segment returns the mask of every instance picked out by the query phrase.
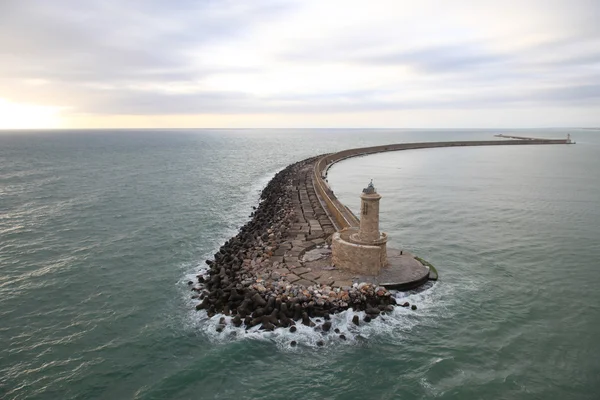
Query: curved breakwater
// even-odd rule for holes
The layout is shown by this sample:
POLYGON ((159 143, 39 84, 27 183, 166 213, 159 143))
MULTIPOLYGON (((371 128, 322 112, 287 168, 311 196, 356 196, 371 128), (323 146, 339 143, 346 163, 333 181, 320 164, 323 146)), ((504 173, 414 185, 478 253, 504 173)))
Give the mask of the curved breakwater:
MULTIPOLYGON (((516 145, 566 144, 566 140, 535 140, 426 142, 428 143, 405 143, 352 149, 310 158, 290 165, 275 175, 262 192, 259 204, 251 215, 251 220, 240 229, 239 233, 224 244, 212 259, 206 260, 208 268, 197 276, 197 282, 188 282, 195 294, 191 298, 201 301, 196 305, 196 310, 203 310, 209 318, 219 316, 219 321, 214 328, 220 333, 229 324, 248 329, 259 325, 261 330, 272 331, 277 328, 288 328, 293 332, 297 329, 295 323, 301 321, 303 325, 327 332, 332 328, 331 315, 350 309, 362 313, 362 322, 357 313, 351 318, 355 326, 392 311, 397 304, 396 297, 386 288, 366 283, 334 282, 304 267, 302 257, 308 250, 328 246, 326 241, 333 232, 345 228, 358 226, 358 219, 337 199, 327 183, 327 171, 334 163, 347 158, 383 152, 436 147, 516 145), (316 327, 315 316, 326 321, 316 327)), ((400 306, 409 307, 410 303, 404 302, 400 306)))

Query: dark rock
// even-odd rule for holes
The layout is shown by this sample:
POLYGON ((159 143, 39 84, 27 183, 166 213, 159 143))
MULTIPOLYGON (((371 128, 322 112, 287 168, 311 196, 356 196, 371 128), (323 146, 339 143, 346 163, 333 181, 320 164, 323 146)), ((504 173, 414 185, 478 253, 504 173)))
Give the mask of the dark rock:
POLYGON ((270 297, 267 303, 267 305, 266 307, 268 311, 270 314, 275 307, 275 299, 274 297, 270 297))
POLYGON ((372 319, 369 315, 365 315, 365 318, 364 316, 363 321, 367 323, 371 322, 371 318, 372 319))
POLYGON ((290 326, 292 321, 283 313, 281 312, 279 312, 279 316, 280 324, 282 327, 286 327, 290 326))
POLYGON ((231 302, 233 301, 244 300, 244 296, 240 295, 235 288, 233 289, 232 289, 230 293, 229 300, 231 302))
POLYGON ((258 307, 262 307, 266 306, 267 303, 262 296, 259 295, 261 294, 256 293, 252 298, 253 303, 258 307))
POLYGON ((346 336, 344 334, 340 334, 339 337, 341 340, 346 340, 346 336))
POLYGON ((255 318, 262 317, 264 315, 265 311, 263 308, 258 308, 252 313, 252 317, 255 318))
POLYGON ((324 324, 323 322, 322 329, 324 332, 328 332, 330 329, 332 325, 331 322, 327 321, 324 324))
POLYGON ((320 347, 324 346, 324 342, 321 340, 317 341, 316 345, 320 347))
POLYGON ((220 333, 221 332, 225 329, 225 325, 223 324, 218 324, 216 328, 216 331, 220 333))
POLYGON ((242 320, 240 316, 238 315, 236 315, 232 320, 233 325, 237 327, 240 327, 242 324, 242 320))
POLYGON ((263 330, 270 331, 274 331, 275 327, 273 324, 268 321, 264 321, 266 322, 263 322, 261 327, 258 329, 263 330))
POLYGON ((196 306, 196 310, 201 310, 205 309, 209 307, 209 303, 208 298, 205 298, 202 302, 197 305, 196 306))
POLYGON ((295 341, 291 341, 290 344, 293 348, 294 347, 297 345, 297 342, 295 341))
POLYGON ((314 326, 314 324, 309 318, 307 313, 305 312, 303 312, 302 315, 302 324, 309 327, 314 326))
POLYGON ((245 299, 240 305, 237 309, 238 313, 243 317, 246 315, 251 314, 251 310, 249 307, 251 306, 252 302, 250 299, 245 299))
POLYGON ((278 312, 277 310, 273 310, 271 314, 265 317, 268 321, 274 325, 278 325, 279 323, 279 321, 277 317, 278 312))
POLYGON ((353 319, 352 317, 352 322, 357 326, 359 326, 359 317, 358 315, 354 315, 353 319))
POLYGON ((381 311, 377 308, 372 307, 368 307, 365 312, 366 312, 366 314, 374 315, 378 315, 380 312, 381 311))
POLYGON ((338 334, 340 333, 340 330, 337 328, 335 328, 334 331, 337 335, 338 334))
POLYGON ((295 305, 294 303, 294 310, 293 319, 296 321, 300 320, 302 317, 302 308, 300 304, 296 303, 295 305))
POLYGON ((411 310, 417 310, 417 306, 413 304, 411 307, 411 310))
POLYGON ((291 326, 289 330, 292 334, 293 333, 297 331, 297 330, 296 326, 291 326))
POLYGON ((405 302, 400 305, 403 307, 409 307, 410 305, 410 303, 409 302, 405 302))
POLYGON ((189 285, 193 285, 194 282, 192 281, 188 281, 187 284, 189 285))

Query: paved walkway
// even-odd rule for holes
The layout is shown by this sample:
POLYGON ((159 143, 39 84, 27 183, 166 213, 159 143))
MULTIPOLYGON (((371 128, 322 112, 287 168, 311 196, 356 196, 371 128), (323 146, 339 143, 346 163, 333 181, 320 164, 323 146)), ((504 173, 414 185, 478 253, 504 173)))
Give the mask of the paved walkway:
POLYGON ((314 163, 309 163, 300 170, 296 178, 292 183, 292 201, 297 220, 286 233, 286 239, 275 250, 271 259, 273 266, 272 273, 285 276, 288 282, 307 286, 322 283, 320 274, 312 272, 310 268, 304 268, 301 258, 306 251, 327 243, 325 239, 336 231, 332 222, 324 210, 316 195, 313 185, 312 179, 314 168, 314 163))

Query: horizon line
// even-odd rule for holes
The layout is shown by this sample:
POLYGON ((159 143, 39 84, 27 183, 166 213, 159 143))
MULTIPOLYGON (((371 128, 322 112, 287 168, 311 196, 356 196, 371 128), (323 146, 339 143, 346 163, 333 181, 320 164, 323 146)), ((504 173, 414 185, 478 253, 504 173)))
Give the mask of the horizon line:
POLYGON ((96 128, 0 128, 0 132, 7 131, 66 131, 89 130, 94 130, 98 131, 105 130, 362 130, 366 129, 381 130, 508 130, 555 129, 569 129, 592 130, 600 130, 600 127, 564 126, 542 126, 538 127, 479 127, 462 127, 446 128, 400 127, 312 127, 308 128, 288 127, 270 127, 266 128, 260 127, 243 128, 237 127, 191 127, 185 128, 179 127, 175 128, 167 127, 157 127, 155 128, 145 127, 115 128, 116 127, 96 128))

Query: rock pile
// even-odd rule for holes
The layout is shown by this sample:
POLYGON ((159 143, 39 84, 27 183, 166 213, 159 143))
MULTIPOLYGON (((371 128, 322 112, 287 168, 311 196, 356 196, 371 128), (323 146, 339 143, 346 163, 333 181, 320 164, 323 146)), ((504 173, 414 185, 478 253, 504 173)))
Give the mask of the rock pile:
MULTIPOLYGON (((375 318, 382 312, 391 311, 396 303, 394 297, 384 288, 364 283, 341 287, 316 284, 308 286, 289 282, 287 274, 280 272, 279 263, 270 259, 286 239, 286 233, 298 219, 292 203, 292 182, 300 172, 312 167, 319 157, 315 157, 293 164, 276 174, 261 193, 260 204, 251 215, 251 220, 240 229, 239 233, 224 244, 211 260, 206 260, 209 269, 207 274, 198 275, 198 285, 191 289, 198 293, 192 297, 201 301, 196 307, 197 310, 205 310, 210 318, 218 313, 231 317, 232 324, 248 328, 259 325, 265 330, 273 330, 278 327, 289 327, 299 321, 308 326, 315 326, 309 318, 320 317, 327 321, 318 327, 326 333, 331 327, 330 314, 350 309, 365 311, 368 317, 365 321, 375 318)), ((221 319, 217 329, 223 330, 226 319, 221 319)))

